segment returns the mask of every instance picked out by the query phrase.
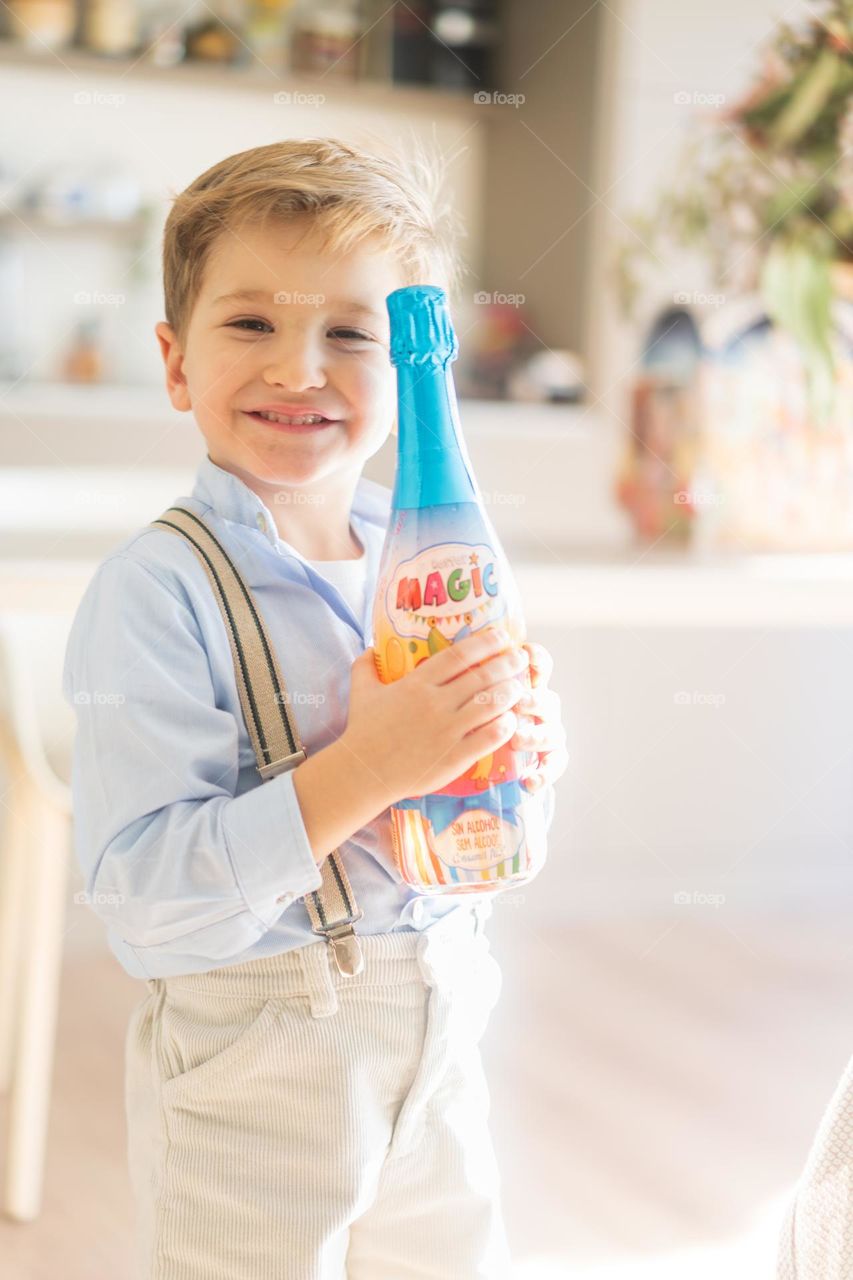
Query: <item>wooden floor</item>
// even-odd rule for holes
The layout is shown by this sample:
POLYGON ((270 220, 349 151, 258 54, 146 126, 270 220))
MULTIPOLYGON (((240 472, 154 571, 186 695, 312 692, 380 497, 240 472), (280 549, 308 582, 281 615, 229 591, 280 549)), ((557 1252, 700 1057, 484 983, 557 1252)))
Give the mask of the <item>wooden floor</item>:
MULTIPOLYGON (((558 927, 535 926, 518 910, 495 911, 489 931, 504 972, 504 990, 482 1045, 491 1086, 493 1131, 504 1176, 507 1221, 521 1280, 706 1280, 770 1280, 778 1219, 823 1109, 853 1049, 853 945, 847 920, 759 918, 689 908, 663 920, 597 921, 558 927)), ((147 992, 107 954, 69 956, 64 973, 44 1209, 39 1221, 25 1226, 0 1220, 2 1280, 130 1280, 127 1246, 131 1225, 131 1203, 124 1162, 123 1037, 130 1010, 147 992)))

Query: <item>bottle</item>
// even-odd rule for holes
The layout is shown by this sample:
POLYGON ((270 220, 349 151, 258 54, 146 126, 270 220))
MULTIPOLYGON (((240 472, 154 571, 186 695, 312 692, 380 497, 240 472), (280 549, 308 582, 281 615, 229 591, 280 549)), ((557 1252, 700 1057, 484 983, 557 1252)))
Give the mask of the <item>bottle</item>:
POLYGON ((215 64, 230 64, 238 59, 242 47, 240 33, 243 17, 243 6, 235 0, 218 0, 214 9, 203 0, 195 0, 179 18, 184 30, 184 60, 215 64))
POLYGON ((430 54, 430 79, 432 83, 454 89, 471 89, 480 92, 489 90, 492 84, 491 66, 492 52, 498 39, 493 0, 434 0, 430 23, 432 38, 430 54))
POLYGON ((72 43, 76 22, 76 12, 74 0, 10 0, 9 4, 3 6, 6 17, 6 35, 12 40, 38 52, 65 48, 72 43))
POLYGON ((79 383, 97 383, 103 381, 104 371, 104 357, 101 345, 100 322, 97 318, 87 318, 77 322, 71 343, 67 349, 62 362, 62 376, 64 381, 79 383))
POLYGON ((107 56, 124 57, 137 51, 140 41, 140 16, 136 0, 86 0, 83 11, 82 32, 82 44, 89 51, 107 56))
POLYGON ((290 71, 298 73, 320 73, 344 79, 357 78, 361 53, 359 47, 362 32, 362 21, 357 0, 327 0, 319 6, 315 0, 304 0, 293 17, 290 41, 290 71))
POLYGON ((432 0, 407 0, 406 4, 389 5, 386 0, 364 0, 364 37, 359 44, 360 56, 359 76, 364 79, 396 84, 428 84, 430 80, 430 59, 434 38, 430 30, 431 6, 432 0))
MULTIPOLYGON (((436 286, 418 285, 397 289, 386 297, 391 329, 390 357, 397 370, 398 408, 398 456, 390 519, 381 559, 373 615, 373 643, 378 674, 385 683, 401 678, 438 652, 487 625, 500 623, 517 645, 525 639, 524 621, 514 580, 476 484, 460 428, 451 364, 459 351, 444 291, 436 286)), ((390 809, 395 860, 402 879, 420 893, 431 895, 501 890, 534 877, 545 858, 546 835, 542 802, 522 785, 519 777, 534 758, 530 753, 513 751, 507 743, 437 792, 400 799, 390 809)))
POLYGON ((263 66, 281 70, 284 66, 288 24, 290 19, 291 0, 249 0, 242 35, 245 45, 241 61, 249 65, 259 60, 263 66))

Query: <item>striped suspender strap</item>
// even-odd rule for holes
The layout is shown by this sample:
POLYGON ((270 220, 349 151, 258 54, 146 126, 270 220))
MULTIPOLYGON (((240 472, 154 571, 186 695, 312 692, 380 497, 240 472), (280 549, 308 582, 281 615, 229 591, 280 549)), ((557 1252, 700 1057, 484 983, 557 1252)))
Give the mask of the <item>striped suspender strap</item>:
MULTIPOLYGON (((210 582, 228 634, 242 709, 263 782, 299 765, 307 756, 302 746, 283 678, 258 607, 241 574, 205 521, 186 508, 173 506, 152 523, 183 537, 196 553, 210 582)), ((335 849, 321 865, 322 887, 304 897, 313 932, 326 939, 331 947, 339 973, 349 977, 363 969, 361 946, 352 925, 364 915, 357 905, 339 852, 335 849)))

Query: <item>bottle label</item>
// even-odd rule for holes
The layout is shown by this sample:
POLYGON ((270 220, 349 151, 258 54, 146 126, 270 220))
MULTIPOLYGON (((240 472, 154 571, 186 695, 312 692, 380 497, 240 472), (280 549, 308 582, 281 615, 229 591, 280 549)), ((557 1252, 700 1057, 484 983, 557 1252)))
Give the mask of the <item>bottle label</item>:
POLYGON ((385 593, 385 611, 399 637, 426 642, 428 649, 426 656, 438 651, 480 627, 497 620, 504 612, 496 556, 486 543, 444 543, 422 550, 411 559, 400 562, 392 574, 385 593))
POLYGON ((519 853, 523 841, 524 831, 521 822, 511 823, 487 809, 474 808, 465 810, 441 832, 433 835, 433 845, 436 854, 446 866, 475 869, 491 868, 505 862, 511 863, 519 853))
MULTIPOLYGON (((379 598, 384 606, 377 611, 375 645, 381 680, 388 682, 400 679, 430 657, 485 626, 501 621, 516 642, 514 620, 507 615, 506 598, 501 589, 500 560, 488 543, 455 541, 435 544, 395 564, 379 586, 379 598)), ((492 786, 517 780, 521 757, 506 743, 433 795, 472 796, 487 792, 492 786)))

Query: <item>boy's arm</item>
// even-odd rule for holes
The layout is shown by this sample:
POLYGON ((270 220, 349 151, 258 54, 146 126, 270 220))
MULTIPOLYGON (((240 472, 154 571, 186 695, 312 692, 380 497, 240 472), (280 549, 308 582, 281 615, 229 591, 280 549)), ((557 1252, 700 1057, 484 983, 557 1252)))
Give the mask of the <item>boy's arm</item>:
POLYGON ((75 617, 66 652, 63 693, 77 714, 72 777, 75 843, 89 904, 135 953, 146 972, 176 971, 184 961, 221 961, 240 954, 262 937, 292 901, 320 887, 321 877, 303 821, 291 771, 235 796, 238 778, 238 723, 229 711, 217 707, 209 662, 194 613, 145 566, 119 554, 102 563, 75 617))
POLYGON ((305 829, 318 864, 344 840, 371 821, 391 803, 392 797, 387 793, 369 762, 361 759, 351 751, 344 738, 339 738, 320 751, 308 757, 293 773, 294 784, 305 829))

